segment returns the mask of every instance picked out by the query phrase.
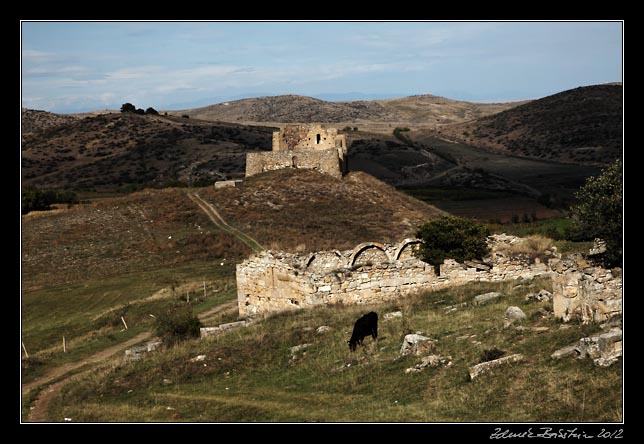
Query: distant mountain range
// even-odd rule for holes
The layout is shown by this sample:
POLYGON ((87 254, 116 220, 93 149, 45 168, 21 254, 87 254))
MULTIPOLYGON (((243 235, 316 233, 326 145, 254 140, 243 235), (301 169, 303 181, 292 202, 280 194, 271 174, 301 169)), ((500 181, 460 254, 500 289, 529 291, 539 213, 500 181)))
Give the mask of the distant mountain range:
POLYGON ((329 101, 298 95, 283 95, 244 99, 220 103, 204 107, 167 112, 178 116, 185 115, 204 120, 243 123, 294 123, 311 121, 320 123, 377 122, 386 122, 431 125, 441 125, 466 121, 499 112, 519 105, 526 102, 490 103, 478 103, 458 101, 431 95, 420 95, 400 98, 379 100, 329 101))

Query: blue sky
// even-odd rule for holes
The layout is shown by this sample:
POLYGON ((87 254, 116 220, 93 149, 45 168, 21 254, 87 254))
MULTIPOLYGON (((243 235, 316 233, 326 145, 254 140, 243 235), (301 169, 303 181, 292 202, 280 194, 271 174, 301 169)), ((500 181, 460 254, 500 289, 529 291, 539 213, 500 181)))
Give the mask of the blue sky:
POLYGON ((143 108, 151 106, 159 110, 195 107, 245 97, 285 94, 301 94, 327 99, 385 98, 419 94, 432 94, 460 100, 490 102, 538 98, 580 86, 609 82, 622 81, 622 22, 23 22, 21 47, 22 63, 22 107, 58 112, 78 112, 118 107, 126 101, 143 108))

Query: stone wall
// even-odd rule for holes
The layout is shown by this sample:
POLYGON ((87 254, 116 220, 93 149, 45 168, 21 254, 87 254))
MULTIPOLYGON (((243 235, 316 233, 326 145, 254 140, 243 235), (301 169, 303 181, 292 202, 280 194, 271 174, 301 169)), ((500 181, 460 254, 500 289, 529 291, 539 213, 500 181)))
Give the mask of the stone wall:
MULTIPOLYGON (((452 260, 446 260, 440 268, 440 274, 436 275, 434 267, 415 258, 411 252, 420 241, 413 239, 406 239, 397 244, 365 243, 358 245, 352 250, 319 252, 312 254, 293 254, 275 251, 265 251, 246 260, 237 266, 238 303, 240 316, 264 315, 270 313, 332 303, 355 304, 369 304, 395 300, 402 296, 472 282, 489 282, 549 276, 552 271, 542 262, 531 263, 525 258, 510 258, 492 253, 487 264, 460 264, 452 260)), ((491 236, 490 241, 492 245, 503 241, 491 236)))
POLYGON ((323 173, 339 178, 348 171, 346 136, 338 133, 336 128, 326 128, 321 125, 287 125, 279 131, 273 133, 272 146, 272 152, 247 153, 246 162, 246 177, 268 171, 287 168, 298 168, 315 169, 323 173))
POLYGON ((573 257, 565 259, 552 261, 548 264, 553 272, 552 276, 553 288, 553 310, 556 317, 568 321, 574 318, 580 318, 584 323, 595 322, 603 322, 611 318, 622 314, 622 284, 621 269, 617 268, 612 270, 589 266, 583 259, 573 257))
POLYGON ((269 171, 288 168, 293 168, 314 169, 337 178, 342 178, 342 171, 337 149, 328 149, 319 151, 303 151, 295 152, 291 151, 273 152, 262 152, 248 153, 246 159, 246 177, 269 171))
POLYGON ((272 146, 272 151, 299 151, 322 150, 337 148, 344 148, 346 152, 346 136, 338 133, 337 128, 327 128, 318 124, 310 125, 287 125, 279 131, 273 133, 272 146))

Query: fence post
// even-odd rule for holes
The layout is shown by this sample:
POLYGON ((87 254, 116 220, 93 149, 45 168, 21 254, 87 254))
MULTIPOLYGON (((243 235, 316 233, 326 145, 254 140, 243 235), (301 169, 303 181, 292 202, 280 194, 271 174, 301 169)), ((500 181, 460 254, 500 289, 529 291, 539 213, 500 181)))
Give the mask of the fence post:
POLYGON ((29 356, 27 352, 26 348, 24 344, 25 343, 21 341, 22 347, 25 353, 27 360, 29 357, 29 356))
POLYGON ((128 327, 125 320, 123 316, 121 316, 122 323, 124 324, 125 330, 129 329, 128 328, 128 327))
POLYGON ((65 336, 63 336, 63 352, 66 353, 66 345, 65 336))

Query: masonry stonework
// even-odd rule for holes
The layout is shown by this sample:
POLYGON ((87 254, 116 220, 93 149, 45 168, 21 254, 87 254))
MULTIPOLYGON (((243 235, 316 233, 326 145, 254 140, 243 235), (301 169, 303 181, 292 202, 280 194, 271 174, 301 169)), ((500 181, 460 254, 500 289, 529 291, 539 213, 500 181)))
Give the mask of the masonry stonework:
POLYGON ((575 318, 581 319, 583 323, 596 322, 603 322, 622 314, 622 282, 621 269, 617 268, 610 270, 589 266, 581 257, 569 257, 561 260, 550 261, 549 265, 553 272, 552 276, 553 288, 553 309, 555 317, 568 321, 575 318))
POLYGON ((496 253, 496 245, 506 243, 511 236, 497 235, 489 238, 492 249, 492 256, 486 260, 490 266, 475 264, 461 264, 452 260, 446 260, 440 267, 440 274, 435 274, 434 267, 417 259, 411 252, 420 242, 415 239, 406 239, 397 244, 365 243, 358 245, 352 250, 319 252, 312 254, 293 254, 276 251, 264 251, 237 265, 237 282, 239 314, 243 317, 268 314, 276 312, 334 303, 353 304, 370 304, 396 300, 401 297, 422 291, 429 291, 472 282, 491 282, 547 276, 551 276, 553 272, 545 263, 533 262, 526 258, 509 258, 500 253, 496 253))
POLYGON ((323 173, 339 178, 347 171, 347 150, 346 135, 338 134, 338 130, 334 128, 326 128, 321 125, 287 125, 279 131, 273 133, 272 146, 272 152, 247 153, 246 177, 274 170, 288 168, 296 168, 315 169, 323 173))

